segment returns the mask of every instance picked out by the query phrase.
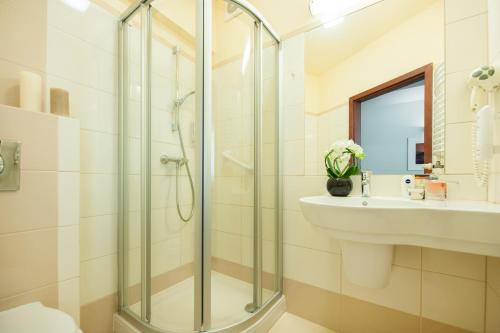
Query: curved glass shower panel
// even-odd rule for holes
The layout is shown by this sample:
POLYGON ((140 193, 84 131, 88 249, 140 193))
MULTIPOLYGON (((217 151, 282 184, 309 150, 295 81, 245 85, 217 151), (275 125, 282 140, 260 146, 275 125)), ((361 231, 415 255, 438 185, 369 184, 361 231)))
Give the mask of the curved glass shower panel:
POLYGON ((227 1, 215 0, 212 7, 213 27, 212 46, 213 50, 212 81, 212 124, 214 135, 214 163, 213 195, 209 203, 212 207, 211 286, 211 328, 221 328, 243 320, 251 314, 246 307, 252 307, 254 292, 253 280, 254 264, 253 260, 254 244, 254 183, 255 83, 254 75, 255 71, 255 20, 236 6, 228 7, 227 1))
POLYGON ((195 188, 194 176, 197 166, 195 159, 195 116, 194 112, 195 66, 195 1, 157 0, 152 3, 151 58, 151 282, 151 325, 174 333, 192 331, 194 327, 194 229, 196 204, 193 199, 195 188))
POLYGON ((268 302, 280 289, 279 268, 279 232, 280 228, 279 221, 280 213, 278 204, 280 183, 279 178, 279 115, 278 95, 279 91, 278 69, 279 59, 279 44, 264 27, 262 34, 263 49, 262 54, 262 110, 262 157, 261 162, 262 174, 261 178, 262 198, 262 268, 261 273, 262 303, 268 302))
POLYGON ((127 69, 122 74, 123 93, 122 132, 123 157, 122 155, 122 186, 123 206, 121 210, 123 217, 123 271, 123 304, 140 317, 141 312, 141 290, 142 286, 141 275, 141 190, 140 182, 141 166, 141 119, 142 83, 141 78, 142 70, 141 47, 142 23, 141 11, 139 9, 129 17, 123 25, 123 37, 122 41, 124 50, 123 55, 123 67, 127 69))

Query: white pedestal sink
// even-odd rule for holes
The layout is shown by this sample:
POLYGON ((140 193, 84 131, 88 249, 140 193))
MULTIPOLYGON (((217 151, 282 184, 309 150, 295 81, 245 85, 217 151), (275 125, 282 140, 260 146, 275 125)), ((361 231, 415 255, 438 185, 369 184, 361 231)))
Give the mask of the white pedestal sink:
POLYGON ((500 205, 485 202, 465 201, 413 201, 401 198, 381 197, 348 197, 314 196, 300 199, 301 209, 306 219, 320 229, 340 241, 343 257, 343 265, 346 276, 353 283, 367 287, 378 288, 384 287, 388 282, 392 265, 393 245, 411 245, 500 257, 500 205))

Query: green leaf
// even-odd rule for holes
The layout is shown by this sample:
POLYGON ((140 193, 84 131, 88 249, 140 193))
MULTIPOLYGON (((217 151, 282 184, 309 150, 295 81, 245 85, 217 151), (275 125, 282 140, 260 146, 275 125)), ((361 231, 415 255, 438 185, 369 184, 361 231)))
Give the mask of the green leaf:
POLYGON ((327 173, 330 178, 337 178, 333 172, 332 170, 327 168, 327 173))

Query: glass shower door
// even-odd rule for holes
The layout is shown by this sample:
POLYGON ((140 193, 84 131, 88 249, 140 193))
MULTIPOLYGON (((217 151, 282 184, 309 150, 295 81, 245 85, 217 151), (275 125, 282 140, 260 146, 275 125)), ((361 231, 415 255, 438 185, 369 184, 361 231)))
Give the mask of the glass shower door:
POLYGON ((122 287, 120 303, 140 317, 143 304, 141 295, 144 284, 141 276, 143 251, 142 247, 141 214, 141 145, 143 132, 141 128, 141 109, 143 100, 142 57, 143 13, 139 8, 134 12, 123 22, 120 41, 123 52, 121 54, 121 71, 122 111, 120 115, 121 128, 120 137, 120 181, 121 187, 119 191, 120 199, 119 219, 124 222, 121 224, 120 247, 121 263, 119 276, 122 287))
POLYGON ((205 197, 211 209, 211 269, 210 273, 211 289, 211 319, 210 328, 221 328, 241 321, 252 314, 248 310, 253 311, 254 246, 255 176, 254 170, 255 112, 255 23, 254 19, 244 12, 231 18, 227 16, 227 1, 215 0, 212 6, 212 50, 212 116, 210 120, 213 133, 213 142, 203 148, 213 150, 214 165, 211 195, 205 197))

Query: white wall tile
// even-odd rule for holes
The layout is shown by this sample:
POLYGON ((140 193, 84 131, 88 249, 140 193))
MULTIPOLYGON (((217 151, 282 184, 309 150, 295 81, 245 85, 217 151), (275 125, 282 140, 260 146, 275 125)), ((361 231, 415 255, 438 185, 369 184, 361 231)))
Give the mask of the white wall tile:
POLYGON ((341 260, 340 255, 336 254, 289 245, 284 245, 284 273, 285 277, 322 288, 333 292, 340 293, 341 277, 341 260))
POLYGON ((446 147, 445 151, 446 169, 446 174, 471 174, 473 170, 472 165, 472 123, 458 123, 456 124, 450 124, 446 126, 446 147))
POLYGON ((327 177, 325 176, 307 176, 303 177, 297 176, 284 176, 284 191, 283 198, 284 202, 283 204, 285 210, 289 210, 300 211, 299 200, 300 198, 305 196, 322 195, 327 193, 326 187, 327 177))
POLYGON ((241 237, 238 235, 231 234, 218 231, 212 231, 212 246, 213 256, 237 263, 242 263, 241 243, 241 237))
POLYGON ((471 70, 488 62, 488 50, 487 14, 482 14, 470 18, 452 23, 446 26, 446 69, 447 73, 454 73, 460 71, 471 70))
POLYGON ((71 226, 66 226, 58 228, 58 280, 61 281, 80 276, 79 266, 80 260, 79 235, 79 225, 73 225, 71 226))
POLYGON ((467 278, 483 281, 485 281, 486 265, 486 257, 477 255, 455 252, 426 248, 422 248, 422 267, 424 270, 467 278))
POLYGON ((117 100, 116 96, 98 89, 77 83, 52 75, 47 75, 47 108, 50 108, 50 88, 58 88, 67 90, 69 94, 70 114, 71 117, 79 119, 81 128, 84 129, 114 134, 118 133, 118 117, 117 100))
POLYGON ((77 172, 58 172, 58 225, 61 226, 74 225, 79 223, 80 209, 80 174, 77 172))
POLYGON ((81 174, 81 180, 80 207, 81 217, 86 217, 110 214, 113 214, 117 212, 117 195, 116 176, 103 174, 81 174))
POLYGON ((298 105, 288 106, 284 109, 284 123, 283 127, 284 133, 284 141, 290 141, 305 140, 305 125, 304 104, 296 104, 298 105))
POLYGON ((103 133, 93 131, 81 130, 81 169, 82 173, 105 173, 109 174, 117 172, 118 158, 117 156, 118 152, 118 139, 116 135, 103 133))
POLYGON ((487 281, 490 286, 500 295, 500 258, 496 257, 488 257, 487 260, 487 281))
POLYGON ((158 243, 152 244, 151 252, 151 265, 152 275, 156 276, 172 270, 180 266, 181 262, 181 237, 174 237, 158 243))
MULTIPOLYGON (((470 109, 470 89, 467 83, 470 75, 470 70, 451 73, 446 75, 446 123, 470 122, 475 120, 475 115, 470 109)), ((481 103, 487 103, 483 95, 478 93, 478 97, 483 98, 478 101, 481 103)))
POLYGON ((47 30, 47 73, 53 75, 84 85, 102 90, 109 93, 116 93, 117 63, 117 56, 102 50, 70 34, 49 26, 47 30))
POLYGON ((117 253, 118 248, 117 241, 117 215, 101 215, 99 216, 83 218, 82 217, 80 225, 80 249, 81 253, 80 256, 82 261, 100 257, 117 253))
POLYGON ((59 0, 48 0, 48 15, 47 19, 50 26, 70 34, 110 53, 116 54, 118 46, 117 43, 117 18, 93 2, 85 13, 81 13, 71 8, 59 0))
POLYGON ((117 257, 115 254, 81 262, 80 278, 81 286, 81 305, 85 305, 91 302, 112 294, 117 291, 117 257))
POLYGON ((487 186, 479 186, 474 175, 443 175, 442 179, 448 181, 447 189, 448 193, 447 194, 448 199, 453 200, 487 200, 487 186))
POLYGON ((493 333, 500 332, 500 295, 493 290, 490 286, 487 287, 486 304, 486 322, 485 333, 493 333))
POLYGON ((474 1, 464 0, 454 0, 452 1, 445 1, 445 13, 446 23, 450 23, 456 21, 469 17, 474 16, 487 11, 487 0, 478 0, 474 1))
POLYGON ((305 103, 305 96, 304 83, 305 79, 304 64, 304 34, 300 34, 292 38, 286 40, 283 44, 283 98, 285 106, 291 106, 305 103))
POLYGON ((70 279, 59 283, 58 288, 58 308, 72 317, 79 326, 80 319, 80 280, 77 276, 77 278, 70 279))
POLYGON ((420 315, 420 271, 396 266, 394 266, 391 273, 389 285, 385 288, 381 289, 375 289, 359 287, 349 282, 345 275, 342 277, 342 293, 352 297, 370 302, 415 315, 420 315))
POLYGON ((302 213, 297 211, 285 210, 284 215, 283 227, 284 231, 284 243, 287 244, 328 252, 336 253, 340 254, 340 247, 337 242, 332 239, 331 236, 313 225, 303 217, 302 213))
POLYGON ((473 280, 465 279, 437 273, 423 272, 422 289, 422 316, 433 320, 475 332, 482 332, 484 328, 485 302, 485 283, 473 280))
POLYGON ((284 146, 284 150, 283 167, 285 175, 305 175, 304 147, 305 143, 304 140, 298 140, 296 141, 291 141, 285 142, 284 146))
POLYGON ((71 171, 76 172, 80 171, 80 126, 78 120, 64 117, 58 117, 58 169, 61 171, 71 171))
POLYGON ((396 265, 408 268, 421 269, 422 248, 414 246, 397 245, 395 248, 393 264, 396 265))
POLYGON ((488 0, 488 21, 489 43, 489 56, 490 62, 498 64, 500 61, 500 6, 500 0, 488 0))

